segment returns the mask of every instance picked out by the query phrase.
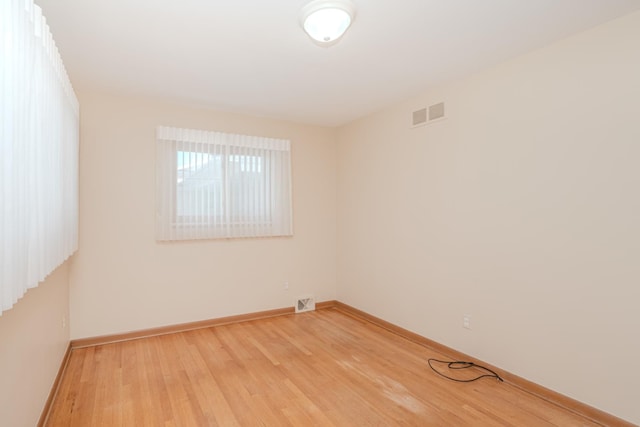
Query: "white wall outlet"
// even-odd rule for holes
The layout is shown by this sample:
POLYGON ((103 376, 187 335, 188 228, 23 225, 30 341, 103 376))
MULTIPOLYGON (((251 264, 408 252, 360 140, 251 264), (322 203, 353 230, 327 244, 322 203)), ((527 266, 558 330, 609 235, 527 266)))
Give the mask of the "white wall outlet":
POLYGON ((65 329, 66 327, 66 322, 67 324, 66 317, 64 314, 62 317, 62 329, 65 329))
POLYGON ((471 329, 470 325, 471 319, 471 315, 465 314, 463 317, 463 327, 467 329, 471 329))
POLYGON ((283 289, 286 291, 290 290, 289 289, 289 283, 287 280, 285 283, 284 281, 283 289))

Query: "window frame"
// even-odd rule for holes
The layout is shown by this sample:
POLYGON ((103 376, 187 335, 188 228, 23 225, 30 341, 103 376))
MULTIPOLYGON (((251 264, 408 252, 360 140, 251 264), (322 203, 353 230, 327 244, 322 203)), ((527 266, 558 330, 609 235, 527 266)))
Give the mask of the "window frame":
MULTIPOLYGON (((173 128, 159 127, 157 136, 158 156, 157 189, 159 202, 158 206, 156 239, 160 241, 202 239, 261 237, 289 236, 293 234, 291 190, 291 166, 290 141, 277 139, 173 128), (179 197, 184 196, 179 187, 185 180, 178 182, 180 171, 179 160, 180 153, 200 154, 220 158, 219 167, 223 169, 215 175, 221 176, 221 195, 218 201, 223 207, 217 214, 210 206, 212 202, 207 198, 208 207, 198 206, 201 212, 195 212, 191 215, 180 215, 179 197), (235 178, 231 163, 238 162, 239 173, 247 173, 256 166, 246 168, 246 164, 257 163, 262 182, 255 187, 240 177, 235 178), (268 176, 273 174, 276 167, 282 168, 287 188, 275 190, 276 183, 268 176), (274 202, 273 194, 285 194, 283 203, 274 202), (288 218, 288 226, 280 224, 277 219, 283 216, 288 218), (247 190, 255 199, 247 206, 247 190), (168 174, 165 169, 170 161, 175 165, 168 174), (236 206, 241 199, 246 203, 240 208, 236 206), (161 193, 169 194, 172 198, 168 201, 161 193), (241 191, 234 191, 234 185, 241 187, 241 191), (201 132, 198 138, 192 132, 201 132)), ((184 200, 193 202, 193 198, 184 200)))

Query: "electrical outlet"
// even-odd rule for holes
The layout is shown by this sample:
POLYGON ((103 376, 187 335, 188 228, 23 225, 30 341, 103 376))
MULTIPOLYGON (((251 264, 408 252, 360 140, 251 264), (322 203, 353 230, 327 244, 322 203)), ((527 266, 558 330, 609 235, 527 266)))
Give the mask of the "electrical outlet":
POLYGON ((471 315, 465 314, 463 317, 463 327, 467 329, 471 329, 470 325, 471 319, 471 315))
POLYGON ((284 282, 284 290, 287 291, 289 290, 289 282, 287 281, 288 282, 284 282))
POLYGON ((66 316, 63 315, 62 318, 62 329, 65 329, 66 327, 66 316))

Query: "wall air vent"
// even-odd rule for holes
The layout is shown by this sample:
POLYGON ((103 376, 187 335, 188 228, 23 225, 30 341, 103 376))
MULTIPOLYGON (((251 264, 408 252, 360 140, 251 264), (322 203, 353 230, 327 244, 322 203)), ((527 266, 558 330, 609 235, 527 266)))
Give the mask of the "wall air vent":
POLYGON ((419 110, 413 111, 412 116, 412 127, 417 127, 425 125, 435 121, 438 121, 445 118, 445 106, 444 102, 441 102, 419 110))
POLYGON ((315 300, 313 296, 309 295, 306 296, 298 297, 295 302, 295 312, 298 313, 304 312, 311 311, 315 310, 315 300))
POLYGON ((445 117, 445 107, 444 102, 440 102, 440 103, 432 105, 429 108, 429 121, 440 119, 445 117))
POLYGON ((428 109, 424 108, 413 112, 412 117, 412 127, 415 127, 420 126, 426 124, 427 120, 427 110, 428 109))

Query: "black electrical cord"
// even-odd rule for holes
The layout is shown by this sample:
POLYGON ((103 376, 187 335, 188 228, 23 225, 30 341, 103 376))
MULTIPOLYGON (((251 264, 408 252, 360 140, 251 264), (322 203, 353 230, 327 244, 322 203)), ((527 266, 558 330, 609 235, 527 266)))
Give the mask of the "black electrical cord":
POLYGON ((497 373, 490 369, 472 362, 460 361, 444 361, 436 359, 428 359, 428 363, 431 369, 439 375, 450 380, 458 382, 466 383, 475 381, 485 377, 495 378, 501 382, 505 381, 497 374, 497 373), (470 379, 463 380, 447 376, 435 369, 431 362, 446 364, 448 368, 453 370, 458 369, 465 369, 474 367, 489 373, 470 379))

